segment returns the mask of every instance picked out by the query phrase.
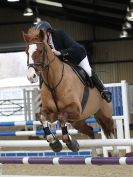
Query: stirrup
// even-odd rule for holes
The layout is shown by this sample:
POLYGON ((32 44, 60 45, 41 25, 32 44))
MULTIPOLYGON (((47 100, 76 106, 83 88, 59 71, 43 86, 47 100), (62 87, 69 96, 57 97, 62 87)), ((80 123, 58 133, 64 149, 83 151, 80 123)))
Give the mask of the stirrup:
POLYGON ((109 104, 111 102, 112 98, 112 93, 107 90, 103 90, 101 93, 102 98, 105 99, 109 104))

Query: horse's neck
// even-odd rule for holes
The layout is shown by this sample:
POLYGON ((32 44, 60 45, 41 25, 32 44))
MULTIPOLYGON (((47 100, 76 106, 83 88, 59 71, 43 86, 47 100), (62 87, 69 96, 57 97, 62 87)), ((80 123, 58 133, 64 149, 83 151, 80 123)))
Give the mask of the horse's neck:
POLYGON ((53 84, 58 82, 60 79, 62 74, 62 70, 63 66, 62 61, 60 61, 60 60, 52 51, 50 47, 46 44, 45 45, 47 52, 47 64, 49 64, 49 72, 48 70, 49 74, 48 72, 49 76, 49 79, 53 84))

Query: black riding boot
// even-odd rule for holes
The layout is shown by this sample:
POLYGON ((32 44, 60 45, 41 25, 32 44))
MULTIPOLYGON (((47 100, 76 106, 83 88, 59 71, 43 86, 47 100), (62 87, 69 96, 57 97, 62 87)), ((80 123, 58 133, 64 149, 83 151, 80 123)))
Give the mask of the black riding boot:
POLYGON ((100 79, 98 78, 97 74, 93 71, 92 70, 92 74, 91 78, 93 82, 96 87, 100 92, 103 99, 105 99, 108 103, 111 102, 112 98, 112 93, 107 90, 104 86, 100 79))

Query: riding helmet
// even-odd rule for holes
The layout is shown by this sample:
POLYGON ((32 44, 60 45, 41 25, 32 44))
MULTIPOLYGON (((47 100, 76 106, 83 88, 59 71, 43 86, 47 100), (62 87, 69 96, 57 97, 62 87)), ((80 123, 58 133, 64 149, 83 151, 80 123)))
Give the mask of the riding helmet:
POLYGON ((45 21, 41 21, 38 23, 37 24, 35 27, 36 29, 40 29, 43 30, 48 31, 52 30, 52 28, 49 22, 45 21))

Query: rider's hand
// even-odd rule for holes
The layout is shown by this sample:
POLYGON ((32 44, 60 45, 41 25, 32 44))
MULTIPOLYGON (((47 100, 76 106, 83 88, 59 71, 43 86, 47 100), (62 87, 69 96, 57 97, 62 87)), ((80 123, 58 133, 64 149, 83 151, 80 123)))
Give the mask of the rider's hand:
POLYGON ((61 52, 56 50, 57 49, 52 49, 52 51, 56 56, 60 56, 61 54, 61 52))

